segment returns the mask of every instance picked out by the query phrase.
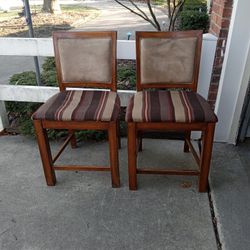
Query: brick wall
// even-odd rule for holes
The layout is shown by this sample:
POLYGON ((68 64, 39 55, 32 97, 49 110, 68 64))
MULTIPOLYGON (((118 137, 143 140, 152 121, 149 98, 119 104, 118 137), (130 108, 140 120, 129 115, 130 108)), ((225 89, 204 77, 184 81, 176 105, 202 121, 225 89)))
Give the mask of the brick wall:
POLYGON ((222 67, 226 45, 231 16, 232 12, 233 4, 233 0, 213 0, 212 4, 211 15, 210 28, 209 32, 213 34, 218 37, 216 52, 213 69, 211 81, 208 98, 210 105, 214 108, 215 103, 217 95, 218 88, 222 67))

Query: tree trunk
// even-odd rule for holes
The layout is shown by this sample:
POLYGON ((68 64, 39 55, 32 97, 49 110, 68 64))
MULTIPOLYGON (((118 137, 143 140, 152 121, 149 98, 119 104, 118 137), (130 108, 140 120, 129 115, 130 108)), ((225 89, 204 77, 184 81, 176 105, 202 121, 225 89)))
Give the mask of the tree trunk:
POLYGON ((60 14, 61 12, 60 3, 59 5, 59 0, 43 0, 43 4, 42 11, 45 12, 51 13, 54 14, 60 14))

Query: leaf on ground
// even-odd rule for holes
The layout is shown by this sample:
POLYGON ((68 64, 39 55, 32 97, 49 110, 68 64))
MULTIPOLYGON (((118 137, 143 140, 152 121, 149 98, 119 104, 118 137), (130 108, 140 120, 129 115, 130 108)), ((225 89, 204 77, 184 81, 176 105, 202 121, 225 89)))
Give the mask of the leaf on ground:
POLYGON ((192 186, 192 182, 186 181, 182 183, 181 186, 183 188, 190 188, 192 186))

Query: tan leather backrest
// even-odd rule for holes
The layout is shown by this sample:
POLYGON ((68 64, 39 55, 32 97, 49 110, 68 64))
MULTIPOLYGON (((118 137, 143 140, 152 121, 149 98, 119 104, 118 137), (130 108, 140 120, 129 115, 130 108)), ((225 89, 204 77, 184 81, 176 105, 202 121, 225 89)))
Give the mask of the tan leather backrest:
POLYGON ((189 84, 193 81, 194 66, 194 62, 196 51, 197 37, 188 37, 180 38, 176 37, 170 38, 146 38, 140 38, 141 45, 140 43, 140 60, 141 84, 178 83, 189 84))
POLYGON ((75 39, 67 38, 62 38, 58 39, 58 50, 60 57, 62 80, 64 82, 90 82, 111 83, 112 76, 111 61, 112 50, 111 45, 111 38, 107 37, 101 38, 96 38, 85 37, 81 38, 73 38, 75 39))

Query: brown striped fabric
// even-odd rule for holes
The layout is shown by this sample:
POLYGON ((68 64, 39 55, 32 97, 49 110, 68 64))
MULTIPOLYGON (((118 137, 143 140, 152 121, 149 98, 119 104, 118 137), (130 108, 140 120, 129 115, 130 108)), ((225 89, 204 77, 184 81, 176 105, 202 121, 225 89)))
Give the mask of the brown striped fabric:
POLYGON ((178 122, 182 123, 201 122, 217 122, 217 118, 210 106, 204 98, 198 94, 194 92, 178 91, 142 91, 136 93, 131 99, 127 108, 126 117, 126 121, 129 122, 178 122))
POLYGON ((45 103, 33 114, 32 119, 54 120, 58 121, 115 121, 118 116, 120 108, 120 100, 116 92, 102 91, 77 91, 63 91, 53 96, 45 103))

